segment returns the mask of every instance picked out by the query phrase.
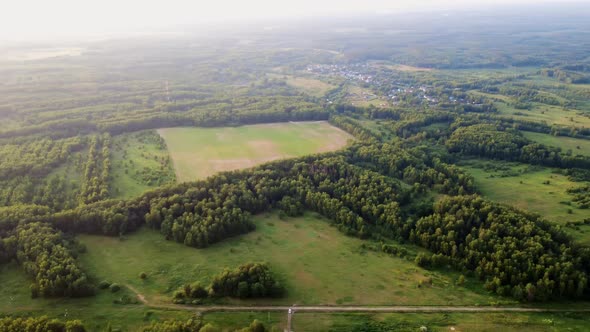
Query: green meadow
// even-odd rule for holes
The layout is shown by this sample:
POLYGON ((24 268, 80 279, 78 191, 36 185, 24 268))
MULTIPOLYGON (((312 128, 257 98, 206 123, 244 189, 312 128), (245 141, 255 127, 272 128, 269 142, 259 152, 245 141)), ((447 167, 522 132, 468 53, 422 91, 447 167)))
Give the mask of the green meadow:
POLYGON ((569 188, 578 187, 581 183, 573 182, 563 175, 554 173, 554 169, 517 163, 477 159, 468 159, 461 162, 461 167, 474 177, 476 186, 483 196, 497 202, 504 203, 525 210, 539 214, 549 220, 564 224, 569 221, 578 221, 590 217, 590 210, 577 208, 571 201, 572 196, 565 191, 569 188))
POLYGON ((368 314, 350 314, 346 313, 336 314, 296 313, 293 319, 293 327, 294 331, 316 332, 331 331, 337 332, 354 331, 372 331, 371 328, 380 331, 412 332, 422 331, 425 326, 426 331, 455 332, 467 332, 500 331, 512 332, 529 331, 533 332, 550 331, 587 331, 590 327, 583 314, 511 313, 432 313, 422 314, 418 313, 368 314))
POLYGON ((518 100, 515 97, 497 94, 484 93, 479 91, 470 91, 470 93, 476 96, 482 96, 490 99, 497 108, 499 114, 520 120, 531 121, 564 126, 590 127, 590 117, 588 117, 588 112, 580 109, 572 109, 560 106, 546 104, 535 102, 530 103, 531 109, 518 109, 514 107, 518 100))
POLYGON ((580 139, 570 137, 562 136, 555 136, 547 134, 531 132, 523 132, 524 136, 529 139, 535 142, 550 146, 561 148, 563 152, 568 152, 566 151, 571 150, 573 155, 577 155, 590 156, 590 140, 580 139))
POLYGON ((169 158, 167 150, 155 141, 158 137, 155 131, 150 130, 133 133, 120 135, 113 138, 111 153, 112 165, 110 189, 112 198, 125 198, 137 196, 145 191, 167 183, 175 182, 174 173, 170 161, 166 162, 169 158))
MULTIPOLYGON (((328 221, 314 213, 307 213, 302 217, 281 220, 276 213, 267 213, 255 217, 256 231, 227 240, 205 249, 190 248, 178 243, 165 240, 159 232, 145 228, 124 237, 110 237, 82 235, 77 237, 86 248, 86 252, 79 256, 81 265, 96 282, 104 280, 122 285, 122 290, 116 293, 100 289, 95 297, 76 299, 30 299, 29 278, 17 264, 0 265, 0 311, 7 314, 20 315, 43 314, 54 317, 84 320, 91 331, 103 331, 107 325, 126 331, 136 331, 151 321, 175 318, 186 319, 192 315, 190 311, 174 310, 171 300, 172 292, 186 283, 198 281, 206 285, 214 275, 226 268, 233 268, 247 261, 266 261, 287 289, 286 297, 279 299, 242 300, 220 299, 218 303, 253 305, 261 304, 282 305, 300 304, 355 305, 488 305, 492 303, 514 303, 509 299, 503 299, 485 292, 478 281, 470 279, 462 286, 455 285, 459 273, 448 271, 431 271, 420 268, 412 260, 418 249, 406 246, 410 253, 408 258, 400 258, 364 249, 361 245, 368 241, 346 236, 330 225, 328 221), (150 304, 170 306, 170 309, 154 309, 139 303, 123 305, 114 303, 123 297, 136 299, 143 296, 150 304), (138 276, 143 271, 149 276, 143 280, 138 276)), ((279 313, 249 313, 217 314, 205 314, 205 319, 221 326, 239 327, 247 325, 254 317, 282 328, 286 322, 286 315, 279 313)), ((316 325, 302 318, 300 324, 311 327, 316 325)))
POLYGON ((80 241, 88 247, 88 252, 80 257, 82 264, 90 274, 100 280, 104 279, 124 285, 129 285, 152 303, 170 303, 172 292, 187 283, 199 281, 204 285, 209 284, 213 276, 227 268, 233 268, 248 261, 267 262, 287 289, 287 296, 280 299, 246 300, 225 300, 221 301, 236 304, 344 304, 375 305, 379 304, 446 305, 486 304, 495 299, 480 289, 479 293, 470 290, 468 286, 477 282, 467 283, 466 288, 453 285, 457 274, 428 271, 416 266, 412 259, 404 259, 364 250, 361 246, 362 240, 345 236, 316 214, 311 213, 299 218, 279 219, 276 214, 270 213, 255 217, 256 230, 243 236, 233 238, 205 249, 195 249, 164 239, 159 232, 145 228, 123 239, 97 236, 80 236, 80 241), (147 273, 148 278, 142 281, 138 276, 142 272, 147 273))

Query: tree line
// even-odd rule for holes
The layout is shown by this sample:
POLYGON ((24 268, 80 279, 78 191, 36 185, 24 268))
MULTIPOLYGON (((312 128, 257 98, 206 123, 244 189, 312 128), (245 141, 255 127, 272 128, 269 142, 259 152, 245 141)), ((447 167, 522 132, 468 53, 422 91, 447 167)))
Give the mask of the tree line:
POLYGON ((451 264, 462 270, 467 270, 485 282, 485 288, 500 295, 513 297, 520 300, 544 300, 564 298, 582 298, 588 291, 588 250, 576 247, 570 238, 560 229, 536 216, 488 201, 476 196, 457 196, 444 199, 435 204, 433 214, 422 218, 416 222, 415 228, 411 231, 409 240, 444 257, 433 257, 422 260, 421 265, 442 265, 451 264))
POLYGON ((92 137, 89 148, 87 161, 85 165, 79 197, 80 204, 86 204, 107 199, 109 196, 109 178, 111 165, 110 156, 110 151, 111 139, 109 134, 105 134, 101 136, 97 135, 92 137))
POLYGON ((6 332, 21 332, 25 331, 54 332, 85 332, 86 330, 84 326, 80 320, 70 320, 64 321, 57 319, 51 319, 46 316, 39 317, 29 317, 25 318, 15 317, 6 317, 0 318, 0 330, 6 332))
POLYGON ((2 256, 4 262, 14 258, 22 265, 26 273, 30 275, 34 280, 30 288, 32 297, 82 297, 94 294, 94 288, 85 274, 78 265, 75 256, 75 248, 64 237, 62 233, 45 223, 32 222, 30 223, 22 223, 15 228, 13 232, 9 230, 1 240, 2 256))
POLYGON ((574 155, 570 152, 562 152, 561 149, 547 146, 542 144, 534 143, 524 137, 517 131, 509 129, 502 129, 493 125, 485 124, 477 124, 475 125, 461 127, 455 130, 446 142, 446 145, 450 152, 457 152, 470 155, 510 161, 517 161, 525 163, 554 167, 565 168, 577 168, 586 169, 590 167, 590 158, 580 155, 574 155))
MULTIPOLYGON (((142 332, 214 332, 229 331, 231 330, 222 329, 211 323, 204 323, 201 317, 194 317, 196 318, 191 318, 186 321, 174 320, 168 320, 161 322, 153 322, 148 326, 141 329, 142 332)), ((236 332, 262 332, 269 331, 264 325, 263 323, 256 319, 251 322, 249 326, 239 329, 231 331, 236 332)))

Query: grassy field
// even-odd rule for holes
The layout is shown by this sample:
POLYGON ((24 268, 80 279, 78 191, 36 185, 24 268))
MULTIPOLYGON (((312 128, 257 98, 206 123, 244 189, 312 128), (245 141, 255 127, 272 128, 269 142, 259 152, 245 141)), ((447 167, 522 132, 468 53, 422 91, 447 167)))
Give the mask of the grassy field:
MULTIPOLYGON (((257 231, 228 240, 206 249, 195 249, 164 239, 159 232, 143 229, 125 238, 82 235, 78 237, 87 248, 87 252, 79 256, 83 267, 96 281, 107 280, 123 285, 123 289, 118 294, 102 289, 95 297, 79 299, 30 299, 29 280, 20 267, 14 264, 0 265, 0 312, 13 315, 36 315, 83 320, 90 331, 103 331, 107 324, 125 331, 135 331, 152 321, 175 318, 186 319, 192 314, 184 311, 152 309, 140 304, 121 305, 113 302, 125 295, 135 298, 138 293, 154 304, 171 304, 171 293, 185 283, 199 280, 204 284, 226 267, 232 268, 247 261, 267 261, 287 289, 287 296, 281 299, 240 301, 227 299, 219 302, 234 304, 327 304, 471 305, 495 302, 514 303, 508 299, 500 299, 484 292, 480 283, 469 279, 463 287, 454 286, 459 273, 430 271, 418 267, 411 261, 361 249, 362 240, 343 235, 322 218, 310 213, 303 217, 280 220, 274 212, 255 217, 257 231), (139 272, 146 272, 149 276, 146 280, 139 279, 139 272)), ((221 326, 242 327, 255 318, 280 328, 284 327, 286 315, 279 313, 207 314, 205 318, 221 326)), ((302 320, 299 324, 312 327, 315 323, 302 320)), ((298 331, 315 331, 301 327, 298 331)))
POLYGON ((0 265, 0 282, 2 286, 0 290, 0 313, 21 316, 38 316, 43 315, 63 319, 81 319, 91 331, 104 331, 109 323, 115 328, 134 331, 143 325, 148 324, 150 320, 169 319, 177 318, 186 319, 191 315, 186 312, 176 311, 150 310, 142 305, 119 305, 112 302, 125 295, 134 296, 133 294, 124 289, 117 293, 112 293, 108 291, 99 291, 95 297, 78 299, 31 299, 29 290, 30 278, 23 272, 21 267, 12 264, 0 265))
POLYGON ((486 331, 504 331, 508 332, 527 331, 537 332, 544 331, 587 331, 590 327, 590 322, 584 314, 554 314, 508 313, 463 313, 441 314, 377 314, 373 315, 365 314, 331 314, 295 313, 292 326, 295 331, 315 332, 332 331, 336 332, 365 331, 384 331, 409 332, 420 331, 420 327, 424 326, 429 331, 481 332, 486 331), (374 328, 369 330, 368 326, 374 328))
POLYGON ((140 132, 121 135, 114 137, 111 152, 112 165, 110 186, 112 192, 111 196, 117 198, 124 198, 136 196, 149 189, 157 187, 166 183, 174 182, 174 172, 167 151, 155 141, 159 138, 155 131, 142 131, 140 132))
POLYGON ((499 102, 501 103, 496 103, 499 113, 505 115, 509 115, 515 118, 524 120, 541 122, 545 122, 548 124, 553 124, 565 126, 579 126, 586 127, 590 126, 590 118, 581 115, 580 111, 574 110, 565 111, 563 107, 534 103, 532 110, 519 110, 505 103, 499 102))
POLYGON ((361 250, 362 240, 346 237, 314 214, 282 221, 274 213, 255 217, 257 228, 255 232, 223 242, 206 249, 195 249, 165 240, 158 232, 144 229, 122 241, 118 239, 95 236, 81 236, 81 241, 88 247, 88 253, 81 257, 82 264, 90 273, 99 279, 108 279, 114 282, 131 285, 150 301, 156 303, 169 303, 172 292, 187 282, 198 281, 205 285, 209 283, 212 277, 226 267, 231 268, 248 261, 267 261, 286 286, 289 294, 281 299, 240 301, 236 300, 226 300, 232 303, 265 304, 484 304, 498 299, 481 293, 481 285, 471 282, 465 287, 456 287, 453 283, 456 274, 429 271, 419 268, 412 262, 378 253, 361 250), (145 272, 150 276, 144 281, 137 277, 140 272, 145 272), (418 283, 432 280, 432 285, 426 283, 420 288, 418 283), (478 292, 470 290, 470 286, 475 289, 479 288, 478 292))
POLYGON ((572 198, 565 190, 582 185, 571 181, 565 176, 553 173, 551 168, 529 166, 524 164, 472 159, 461 162, 461 167, 474 177, 476 186, 484 196, 492 200, 510 205, 539 214, 550 220, 563 224, 568 221, 577 221, 590 217, 590 210, 579 209, 573 205, 568 205, 572 198))
POLYGON ((284 123, 218 128, 171 128, 157 130, 165 140, 174 165, 177 181, 188 181, 205 178, 218 172, 246 168, 277 159, 295 157, 309 154, 336 150, 345 146, 352 136, 326 122, 300 122, 296 123, 284 123))
POLYGON ((580 154, 578 155, 590 156, 590 140, 580 139, 573 138, 564 136, 555 136, 547 134, 538 133, 530 132, 523 132, 525 137, 531 140, 545 145, 550 146, 561 148, 563 152, 571 150, 574 155, 580 154))
MULTIPOLYGON (((535 102, 531 103, 532 108, 529 110, 516 109, 513 105, 518 101, 514 97, 497 94, 484 93, 479 91, 469 91, 473 95, 486 97, 492 100, 498 109, 499 114, 512 117, 516 119, 539 122, 544 122, 548 124, 553 124, 565 126, 571 126, 586 127, 590 126, 590 119, 584 111, 572 109, 564 109, 564 107, 544 104, 535 102)), ((558 96, 553 96, 558 99, 558 96)))
POLYGON ((276 79, 280 79, 284 80, 290 86, 296 89, 312 96, 318 97, 322 97, 329 91, 337 87, 335 85, 315 78, 307 77, 290 75, 282 74, 270 73, 265 74, 270 78, 276 79))
POLYGON ((289 76, 287 80, 287 84, 291 86, 301 90, 313 96, 320 97, 325 95, 329 91, 335 88, 335 86, 324 82, 317 79, 307 78, 303 77, 289 76))

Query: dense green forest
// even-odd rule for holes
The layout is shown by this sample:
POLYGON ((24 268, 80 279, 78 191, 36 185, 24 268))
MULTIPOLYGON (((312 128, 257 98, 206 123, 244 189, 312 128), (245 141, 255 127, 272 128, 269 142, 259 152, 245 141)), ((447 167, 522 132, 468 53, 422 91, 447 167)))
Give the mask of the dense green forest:
MULTIPOLYGON (((509 35, 522 27, 511 16, 505 27, 481 27, 474 17, 460 23, 441 19, 402 34, 394 42, 381 30, 390 28, 384 19, 366 23, 372 38, 352 31, 346 38, 327 30, 317 34, 311 48, 300 45, 307 31, 242 32, 238 35, 206 41, 211 47, 188 46, 192 40, 163 40, 159 46, 140 40, 91 44, 82 56, 42 59, 26 64, 0 60, 0 116, 5 121, 0 129, 0 264, 17 264, 28 278, 31 301, 60 298, 64 301, 99 298, 99 281, 78 262, 86 249, 76 238, 82 234, 124 238, 143 227, 152 229, 165 238, 199 250, 257 230, 252 216, 276 210, 284 220, 311 211, 325 217, 340 233, 361 239, 378 251, 411 260, 417 267, 459 274, 473 282, 472 287, 498 298, 528 303, 590 300, 590 240, 584 227, 590 223, 590 156, 585 149, 590 139, 590 65, 588 61, 587 22, 575 16, 565 24, 576 31, 543 38, 531 33, 525 44, 509 35), (177 183, 165 141, 154 129, 174 127, 230 127, 292 121, 326 121, 355 137, 353 142, 339 150, 295 158, 279 158, 251 168, 223 172, 199 181, 177 183), (482 177, 464 166, 465 159, 500 165, 494 170, 514 179, 514 186, 527 186, 521 174, 545 170, 551 177, 534 180, 548 186, 555 180, 569 183, 557 199, 572 220, 543 215, 533 207, 496 202, 480 185, 482 177), (479 27, 476 34, 447 34, 444 44, 433 32, 412 50, 399 46, 445 24, 464 30, 479 27), (293 77, 331 86, 323 96, 306 92, 293 77), (250 34, 254 43, 238 43, 241 34, 250 34), (489 37, 489 42, 475 47, 469 42, 489 37), (546 135, 541 143, 525 134, 546 135)), ((266 263, 244 263, 210 278, 210 285, 196 281, 168 291, 169 305, 221 303, 234 299, 279 298, 290 290, 266 263)), ((0 330, 84 331, 83 322, 42 317, 22 318, 0 318, 0 330)), ((215 326, 197 318, 186 321, 154 321, 144 323, 143 331, 217 331, 215 326)), ((266 331, 261 322, 255 321, 240 331, 266 331)), ((522 25, 536 27, 533 13, 522 25)), ((366 331, 379 331, 381 327, 368 322, 366 331)), ((543 28, 551 32, 557 22, 543 28)))

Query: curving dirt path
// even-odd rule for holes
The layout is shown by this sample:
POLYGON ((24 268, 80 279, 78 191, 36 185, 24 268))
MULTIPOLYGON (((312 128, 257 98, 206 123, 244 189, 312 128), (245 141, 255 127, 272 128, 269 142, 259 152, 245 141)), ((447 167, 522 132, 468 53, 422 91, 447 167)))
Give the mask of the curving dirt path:
POLYGON ((136 296, 141 303, 148 306, 152 306, 147 300, 144 295, 139 292, 132 286, 128 284, 126 284, 125 287, 126 287, 134 293, 136 294, 136 296))

